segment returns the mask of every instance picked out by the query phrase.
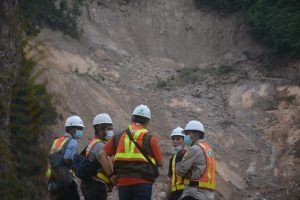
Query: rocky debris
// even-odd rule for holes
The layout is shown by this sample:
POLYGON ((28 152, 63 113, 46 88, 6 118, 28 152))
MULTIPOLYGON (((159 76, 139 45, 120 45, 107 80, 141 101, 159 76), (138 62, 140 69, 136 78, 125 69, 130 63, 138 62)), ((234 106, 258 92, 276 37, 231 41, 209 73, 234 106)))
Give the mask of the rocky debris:
POLYGON ((258 193, 253 197, 248 199, 249 200, 268 200, 264 198, 263 198, 262 194, 258 193))
MULTIPOLYGON (((54 103, 61 116, 61 121, 53 129, 54 137, 61 132, 63 121, 69 114, 81 115, 87 125, 84 139, 80 141, 82 147, 92 135, 91 119, 100 112, 108 112, 112 116, 116 133, 129 123, 132 110, 137 104, 144 103, 150 106, 153 116, 149 127, 152 133, 158 137, 165 159, 161 175, 153 187, 153 199, 164 199, 168 180, 167 175, 168 161, 173 152, 169 136, 172 129, 178 126, 183 127, 191 119, 202 120, 206 129, 206 138, 214 149, 217 160, 220 164, 217 168, 218 180, 216 199, 234 200, 247 199, 257 192, 263 194, 263 198, 275 197, 279 195, 282 200, 296 193, 298 186, 287 184, 281 187, 281 183, 297 182, 299 152, 297 146, 299 142, 299 84, 293 84, 298 71, 293 68, 293 73, 277 78, 264 75, 255 59, 247 59, 242 53, 246 51, 259 53, 261 49, 249 37, 247 31, 239 29, 242 23, 238 17, 223 18, 193 9, 193 0, 187 1, 174 0, 132 1, 120 4, 117 0, 105 1, 88 1, 80 19, 83 32, 79 41, 67 39, 59 33, 45 30, 38 38, 46 42, 46 48, 55 53, 40 66, 48 69, 40 79, 48 81, 48 87, 54 96, 54 103), (175 80, 181 69, 191 68, 197 66, 198 72, 188 74, 187 79, 166 89, 155 88, 157 80, 175 80), (263 193, 267 189, 275 193, 263 193)), ((117 199, 117 194, 115 189, 109 199, 117 199)))

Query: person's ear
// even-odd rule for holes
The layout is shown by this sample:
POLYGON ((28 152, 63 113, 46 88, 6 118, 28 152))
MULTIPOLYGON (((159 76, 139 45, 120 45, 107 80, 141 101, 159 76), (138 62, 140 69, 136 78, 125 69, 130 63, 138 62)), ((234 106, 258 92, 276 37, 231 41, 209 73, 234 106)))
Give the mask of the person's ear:
POLYGON ((72 135, 76 133, 76 129, 75 128, 71 128, 69 132, 71 135, 72 133, 72 135))
POLYGON ((144 125, 144 127, 147 127, 149 124, 150 120, 148 120, 144 125))
POLYGON ((192 132, 194 138, 199 138, 199 137, 198 133, 192 132))

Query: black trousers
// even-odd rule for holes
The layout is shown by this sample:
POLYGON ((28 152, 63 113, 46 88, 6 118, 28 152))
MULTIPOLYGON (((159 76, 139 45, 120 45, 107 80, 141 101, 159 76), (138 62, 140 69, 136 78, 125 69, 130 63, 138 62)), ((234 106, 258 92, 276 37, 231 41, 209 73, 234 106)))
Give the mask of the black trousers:
POLYGON ((181 196, 183 192, 183 190, 176 190, 178 191, 171 192, 169 199, 170 200, 178 200, 181 196))
POLYGON ((84 196, 85 200, 107 200, 107 189, 106 184, 103 183, 99 181, 96 181, 92 179, 88 181, 82 181, 81 184, 81 190, 84 196))
POLYGON ((182 200, 198 200, 190 196, 185 196, 187 197, 182 198, 182 200))
POLYGON ((73 181, 65 184, 56 190, 52 192, 51 193, 51 200, 80 200, 80 197, 78 192, 77 185, 75 181, 73 181))

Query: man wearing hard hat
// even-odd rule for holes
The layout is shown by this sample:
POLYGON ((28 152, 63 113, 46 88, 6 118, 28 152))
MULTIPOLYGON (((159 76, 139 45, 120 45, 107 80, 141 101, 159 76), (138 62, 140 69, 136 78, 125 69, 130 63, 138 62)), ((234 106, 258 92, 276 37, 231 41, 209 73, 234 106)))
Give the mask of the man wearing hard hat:
POLYGON ((177 127, 172 131, 171 136, 173 147, 175 154, 175 155, 170 158, 168 175, 170 179, 169 186, 169 190, 167 193, 167 199, 170 200, 177 200, 181 197, 184 187, 184 179, 182 176, 178 176, 176 173, 176 163, 180 162, 182 159, 186 151, 185 148, 184 138, 185 136, 181 127, 177 127))
POLYGON ((53 163, 50 161, 46 175, 49 179, 48 188, 51 194, 51 199, 58 200, 78 200, 80 199, 75 178, 71 170, 72 162, 76 154, 78 154, 78 144, 77 140, 83 136, 83 129, 84 127, 83 122, 79 116, 70 116, 65 123, 65 135, 55 140, 54 141, 50 151, 49 159, 53 158, 53 163), (58 158, 56 159, 50 156, 54 155, 58 158), (57 167, 54 162, 57 159, 57 167), (58 155, 60 151, 62 154, 58 155), (62 155, 62 157, 58 156, 62 155))
POLYGON ((158 174, 156 166, 162 166, 162 157, 157 139, 148 133, 147 127, 151 118, 151 113, 149 108, 145 105, 139 105, 134 110, 132 114, 131 123, 126 130, 112 137, 104 147, 100 154, 102 166, 105 171, 111 178, 112 182, 116 180, 118 186, 119 200, 134 200, 138 199, 145 200, 151 200, 152 192, 152 186, 158 174), (107 157, 114 155, 114 161, 113 172, 110 170, 107 157))
MULTIPOLYGON (((96 115, 93 121, 94 133, 95 135, 89 142, 86 149, 86 156, 90 162, 91 161, 93 166, 97 165, 96 167, 95 174, 90 178, 92 179, 82 180, 81 185, 81 190, 84 196, 85 200, 107 200, 107 191, 111 183, 110 179, 103 172, 102 168, 100 164, 100 160, 99 153, 103 148, 105 144, 113 135, 113 125, 111 117, 106 113, 102 113, 97 115, 96 115)), ((111 164, 112 167, 112 163, 111 164)))
POLYGON ((176 164, 176 173, 181 176, 185 176, 184 183, 184 190, 182 196, 183 200, 214 200, 214 193, 216 186, 216 174, 215 161, 213 152, 208 143, 203 140, 205 131, 203 126, 201 122, 194 120, 188 123, 183 131, 186 136, 185 139, 185 143, 191 146, 187 151, 181 161, 176 164))

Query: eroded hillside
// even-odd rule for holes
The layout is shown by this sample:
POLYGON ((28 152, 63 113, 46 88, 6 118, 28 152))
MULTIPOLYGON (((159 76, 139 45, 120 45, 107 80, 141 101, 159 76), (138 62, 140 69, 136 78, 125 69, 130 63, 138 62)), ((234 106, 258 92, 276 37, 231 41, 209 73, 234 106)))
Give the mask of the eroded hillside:
POLYGON ((100 1, 92 0, 85 3, 82 9, 83 13, 80 19, 80 28, 81 36, 79 40, 75 40, 56 32, 45 30, 38 36, 37 41, 43 41, 48 55, 40 67, 46 69, 40 81, 46 81, 48 88, 54 96, 54 104, 61 115, 61 121, 53 129, 52 138, 60 134, 64 119, 71 114, 81 115, 87 125, 85 138, 80 142, 83 146, 92 135, 91 123, 94 116, 101 112, 108 112, 112 116, 116 130, 120 130, 129 122, 131 112, 135 105, 142 103, 149 105, 154 116, 149 129, 159 137, 165 160, 165 166, 154 188, 154 199, 164 199, 166 185, 167 163, 172 151, 169 138, 170 131, 175 127, 184 125, 191 119, 201 120, 207 129, 206 137, 215 151, 217 160, 217 192, 216 199, 248 199, 260 193, 267 199, 297 199, 299 194, 299 165, 300 157, 299 140, 300 136, 299 123, 300 110, 299 63, 288 63, 280 69, 269 70, 261 64, 266 50, 254 41, 240 16, 227 17, 201 12, 194 7, 192 0, 184 1, 176 0, 130 1, 104 0, 100 1))

